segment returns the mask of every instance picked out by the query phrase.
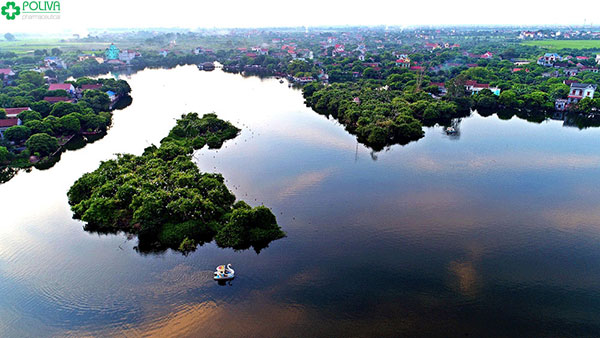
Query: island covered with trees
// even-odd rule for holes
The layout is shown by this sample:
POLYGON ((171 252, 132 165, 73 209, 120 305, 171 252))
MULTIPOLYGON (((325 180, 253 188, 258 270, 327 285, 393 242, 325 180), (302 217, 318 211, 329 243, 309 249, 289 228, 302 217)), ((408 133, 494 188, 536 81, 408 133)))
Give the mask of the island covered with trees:
POLYGON ((239 249, 247 249, 251 247, 258 252, 272 241, 285 236, 271 210, 264 206, 252 207, 242 201, 238 201, 226 186, 222 174, 201 173, 192 159, 193 152, 206 146, 219 149, 225 141, 236 137, 240 130, 228 122, 218 119, 214 113, 200 117, 194 112, 182 116, 166 138, 162 140, 159 147, 153 145, 145 149, 142 155, 120 154, 116 158, 101 163, 98 169, 79 178, 68 191, 69 202, 75 218, 85 221, 84 230, 102 233, 112 233, 123 232, 137 235, 139 242, 138 249, 142 252, 153 252, 171 249, 186 253, 195 249, 198 245, 215 240, 218 246, 239 249))

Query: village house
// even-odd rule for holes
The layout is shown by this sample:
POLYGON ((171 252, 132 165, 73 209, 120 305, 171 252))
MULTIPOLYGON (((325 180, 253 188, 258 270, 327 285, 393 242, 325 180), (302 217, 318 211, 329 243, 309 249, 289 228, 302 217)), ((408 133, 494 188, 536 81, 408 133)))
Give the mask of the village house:
POLYGON ((115 102, 118 98, 118 97, 115 92, 108 90, 110 91, 106 91, 106 93, 108 96, 110 100, 111 104, 115 102))
POLYGON ((598 73, 598 68, 594 67, 592 67, 584 66, 580 68, 581 71, 585 71, 589 72, 598 73))
POLYGON ((73 100, 68 97, 47 97, 49 96, 45 97, 44 96, 43 100, 53 104, 59 102, 66 102, 73 103, 73 100))
POLYGON ((517 60, 513 62, 515 66, 522 66, 530 64, 532 62, 525 60, 517 60))
POLYGON ((307 77, 293 77, 293 81, 297 83, 304 84, 306 84, 314 81, 314 78, 311 76, 307 77))
POLYGON ((441 48, 441 46, 437 43, 426 43, 425 46, 425 48, 429 50, 433 50, 441 48))
POLYGON ((80 54, 78 57, 78 61, 84 61, 90 59, 94 60, 99 63, 101 64, 104 63, 104 58, 95 56, 90 54, 80 54))
POLYGON ((169 53, 169 50, 165 49, 161 49, 159 53, 159 55, 164 56, 162 57, 166 57, 169 53))
POLYGON ((410 63, 411 65, 410 59, 406 58, 407 59, 401 59, 403 58, 396 60, 396 66, 403 68, 410 68, 410 63))
POLYGON ((141 54, 135 51, 131 50, 124 50, 119 52, 119 60, 127 64, 128 64, 134 59, 137 57, 141 57, 141 54))
POLYGON ((75 94, 75 89, 73 85, 68 83, 57 83, 53 84, 50 84, 48 89, 49 91, 60 90, 65 90, 68 94, 73 95, 75 94))
POLYGON ((546 53, 546 54, 538 59, 537 64, 540 65, 549 67, 553 66, 555 62, 562 61, 562 57, 559 55, 555 53, 546 53))
POLYGON ((49 56, 51 57, 45 57, 43 61, 45 66, 51 69, 67 69, 67 67, 64 61, 59 58, 54 56, 49 56))
POLYGON ((600 66, 600 55, 599 53, 596 57, 596 61, 600 66))
POLYGON ((556 99, 555 104, 555 109, 558 111, 566 111, 568 107, 568 100, 566 99, 556 99))
POLYGON ((559 71, 557 70, 554 71, 541 73, 542 77, 559 77, 560 75, 559 71))
POLYGON ((117 59, 113 59, 106 61, 106 63, 115 66, 123 66, 127 65, 122 61, 117 59))
POLYGON ((579 70, 575 68, 570 68, 572 69, 565 69, 564 71, 564 75, 568 77, 572 77, 577 76, 577 75, 579 72, 579 70))
POLYGON ((320 81, 326 84, 328 83, 329 78, 328 73, 327 75, 323 69, 321 69, 319 74, 318 77, 319 81, 320 81))
POLYGON ((480 56, 480 58, 486 59, 490 59, 493 58, 493 53, 492 53, 488 51, 488 52, 485 53, 480 56))
POLYGON ((440 95, 443 96, 447 94, 447 90, 445 86, 445 83, 440 83, 432 82, 428 84, 430 85, 428 86, 434 86, 438 88, 439 90, 440 95))
POLYGON ((476 83, 478 82, 473 80, 469 80, 465 82, 465 87, 467 91, 471 92, 471 94, 475 94, 478 93, 484 89, 488 89, 489 90, 494 94, 498 96, 500 95, 501 89, 497 87, 492 87, 491 88, 489 84, 484 84, 476 83))
POLYGON ((4 133, 8 128, 22 124, 21 120, 17 118, 8 118, 6 119, 0 119, 0 137, 4 139, 4 133))
POLYGON ((15 74, 12 70, 11 68, 0 68, 0 75, 3 75, 5 79, 10 76, 14 76, 15 74))
POLYGON ((570 87, 570 91, 568 97, 568 103, 570 104, 579 102, 582 98, 593 98, 596 89, 596 85, 589 84, 575 83, 571 83, 570 87))
POLYGON ((16 107, 12 108, 4 108, 6 112, 6 118, 17 118, 20 113, 24 111, 28 111, 31 110, 30 107, 16 107))
POLYGON ((85 85, 81 85, 80 89, 81 91, 88 90, 99 90, 104 85, 102 84, 83 84, 85 85))

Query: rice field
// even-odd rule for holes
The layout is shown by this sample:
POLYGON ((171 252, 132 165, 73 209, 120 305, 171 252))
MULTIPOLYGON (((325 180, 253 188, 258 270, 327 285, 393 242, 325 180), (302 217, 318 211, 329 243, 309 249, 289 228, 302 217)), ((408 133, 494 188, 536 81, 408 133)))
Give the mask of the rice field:
POLYGON ((551 49, 562 49, 566 48, 573 49, 600 49, 600 40, 535 40, 533 41, 527 41, 522 43, 523 45, 534 46, 551 49))

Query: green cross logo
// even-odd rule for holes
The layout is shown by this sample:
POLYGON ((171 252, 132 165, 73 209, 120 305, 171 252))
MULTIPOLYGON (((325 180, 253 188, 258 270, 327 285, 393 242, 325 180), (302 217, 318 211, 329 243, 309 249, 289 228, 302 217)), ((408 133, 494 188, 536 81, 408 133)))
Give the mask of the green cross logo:
POLYGON ((7 20, 14 20, 16 16, 20 14, 20 7, 15 5, 15 2, 7 2, 6 5, 1 7, 1 14, 5 16, 7 20))

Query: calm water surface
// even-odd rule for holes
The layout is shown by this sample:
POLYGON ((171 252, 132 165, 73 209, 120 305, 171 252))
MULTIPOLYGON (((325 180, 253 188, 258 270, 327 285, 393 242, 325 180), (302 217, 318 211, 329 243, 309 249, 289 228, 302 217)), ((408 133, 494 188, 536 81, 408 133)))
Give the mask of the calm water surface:
POLYGON ((338 124, 305 108, 301 94, 272 79, 247 78, 218 71, 207 73, 190 66, 167 70, 147 70, 130 76, 133 105, 115 113, 113 126, 106 137, 77 151, 64 153, 60 162, 49 170, 21 173, 0 188, 0 337, 112 335, 199 336, 379 336, 383 335, 498 336, 532 336, 599 335, 600 328, 600 130, 563 127, 561 120, 535 124, 514 118, 508 121, 476 115, 462 120, 459 136, 449 137, 438 127, 427 129, 423 140, 374 153, 360 144, 338 124), (120 152, 140 154, 146 146, 166 136, 178 116, 191 111, 206 113, 214 111, 244 130, 220 150, 201 150, 194 155, 201 170, 221 172, 235 195, 253 205, 270 206, 289 237, 273 242, 258 255, 252 250, 237 252, 207 244, 187 257, 170 251, 155 255, 141 255, 134 250, 137 241, 122 235, 100 235, 83 232, 81 222, 72 219, 65 192, 82 173, 94 170, 100 162, 120 152), (211 280, 214 266, 231 262, 239 276, 229 286, 219 286, 211 280))

